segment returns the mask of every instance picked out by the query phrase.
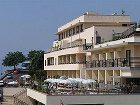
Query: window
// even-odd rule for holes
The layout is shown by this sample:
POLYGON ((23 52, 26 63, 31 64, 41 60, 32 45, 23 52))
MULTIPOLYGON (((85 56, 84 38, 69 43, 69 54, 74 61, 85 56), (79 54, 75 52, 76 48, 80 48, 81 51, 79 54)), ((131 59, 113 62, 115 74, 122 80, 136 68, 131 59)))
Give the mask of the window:
POLYGON ((79 26, 77 26, 76 29, 76 33, 79 33, 79 26))
POLYGON ((80 27, 80 32, 83 32, 83 24, 81 24, 80 27))
POLYGON ((123 27, 124 25, 124 27, 128 25, 126 24, 122 24, 123 27))
POLYGON ((47 62, 48 67, 50 64, 50 59, 48 57, 47 62))
POLYGON ((60 40, 64 39, 63 38, 62 34, 60 34, 60 40))
POLYGON ((56 61, 57 59, 55 57, 55 64, 56 66, 56 61))
POLYGON ((63 34, 61 34, 62 39, 64 39, 63 34))
POLYGON ((69 36, 69 31, 66 31, 67 36, 69 36))
POLYGON ((69 36, 73 35, 72 34, 72 29, 70 29, 69 32, 69 36))
POLYGON ((64 38, 66 38, 66 36, 65 32, 63 32, 64 38))
POLYGON ((62 32, 63 40, 65 38, 65 34, 63 33, 62 32))
POLYGON ((64 32, 67 39, 67 36, 68 38, 67 32, 64 32))
POLYGON ((75 27, 71 30, 73 30, 73 36, 75 33, 75 27))
POLYGON ((58 35, 58 39, 60 42, 61 39, 61 35, 58 35))
POLYGON ((45 67, 46 65, 46 59, 45 61, 45 67))

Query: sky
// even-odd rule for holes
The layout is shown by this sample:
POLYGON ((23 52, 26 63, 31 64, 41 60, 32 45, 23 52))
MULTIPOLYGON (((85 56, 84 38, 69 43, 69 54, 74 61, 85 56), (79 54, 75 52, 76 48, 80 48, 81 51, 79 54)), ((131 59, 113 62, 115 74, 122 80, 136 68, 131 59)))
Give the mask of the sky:
MULTIPOLYGON (((0 0, 0 65, 5 56, 8 52, 21 51, 22 53, 26 55, 30 50, 42 50, 46 51, 48 48, 52 47, 53 40, 57 40, 57 35, 54 34, 57 32, 58 27, 66 23, 88 11, 94 11, 100 14, 109 14, 116 13, 121 14, 121 11, 124 10, 126 14, 130 15, 132 21, 139 21, 140 19, 140 0, 0 0)), ((6 69, 3 67, 1 67, 1 69, 6 69)))

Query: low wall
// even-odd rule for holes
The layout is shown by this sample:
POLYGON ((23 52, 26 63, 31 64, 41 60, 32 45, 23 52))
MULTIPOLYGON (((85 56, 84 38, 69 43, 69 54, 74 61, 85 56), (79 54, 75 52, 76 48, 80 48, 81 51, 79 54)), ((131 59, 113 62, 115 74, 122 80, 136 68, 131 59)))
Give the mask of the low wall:
POLYGON ((71 104, 73 105, 80 104, 78 105, 83 104, 88 104, 95 105, 99 104, 104 105, 140 105, 140 94, 113 94, 115 95, 111 94, 102 94, 86 95, 47 95, 43 93, 30 89, 27 89, 27 95, 32 98, 46 105, 62 105, 62 104, 66 105, 71 104))
POLYGON ((32 89, 27 88, 27 96, 28 96, 38 101, 39 102, 44 104, 47 105, 46 102, 47 104, 47 95, 43 93, 36 91, 32 89))
POLYGON ((78 104, 90 104, 97 105, 95 104, 108 105, 140 105, 140 95, 94 95, 90 96, 47 96, 47 105, 61 105, 62 101, 64 105, 71 104, 75 105, 78 104))

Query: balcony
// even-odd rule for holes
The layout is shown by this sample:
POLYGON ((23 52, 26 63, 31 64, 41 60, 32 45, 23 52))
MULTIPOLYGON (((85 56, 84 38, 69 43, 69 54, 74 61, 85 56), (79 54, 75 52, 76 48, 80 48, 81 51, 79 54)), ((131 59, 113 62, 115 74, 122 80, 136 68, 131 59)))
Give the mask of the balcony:
POLYGON ((48 65, 44 67, 44 70, 81 70, 79 69, 83 68, 83 64, 87 63, 84 61, 83 62, 81 61, 79 62, 59 62, 58 65, 53 65, 49 66, 51 65, 48 66, 48 65))
POLYGON ((130 57, 130 59, 129 60, 125 58, 118 58, 114 59, 100 60, 94 60, 91 62, 86 62, 85 66, 83 67, 87 68, 102 69, 104 70, 105 68, 111 70, 109 69, 113 70, 122 69, 126 70, 124 69, 136 68, 134 69, 139 68, 140 68, 140 57, 130 57))
POLYGON ((71 48, 82 46, 83 46, 83 45, 82 41, 73 41, 73 42, 62 45, 58 47, 54 47, 49 49, 47 52, 48 53, 61 50, 71 48))
POLYGON ((135 36, 137 36, 137 33, 140 33, 136 31, 136 27, 137 29, 136 25, 134 25, 125 31, 121 33, 116 33, 112 34, 112 39, 110 40, 101 41, 101 36, 97 36, 100 37, 100 40, 97 41, 97 39, 95 44, 91 43, 87 43, 83 45, 83 50, 89 50, 94 48, 98 48, 108 46, 110 45, 121 44, 125 42, 135 42, 136 41, 135 38, 136 40, 135 36))
POLYGON ((96 43, 96 45, 108 42, 119 40, 132 37, 135 35, 133 35, 136 31, 137 26, 134 24, 134 25, 125 31, 121 33, 115 33, 111 35, 113 36, 112 40, 109 40, 98 43, 96 43))
POLYGON ((86 62, 84 61, 76 62, 78 61, 74 62, 63 62, 65 63, 60 62, 59 65, 66 64, 86 64, 86 62))
POLYGON ((86 63, 86 67, 90 68, 97 67, 123 67, 130 66, 129 62, 125 59, 127 58, 116 58, 118 59, 114 59, 102 60, 93 60, 92 62, 88 62, 86 63))

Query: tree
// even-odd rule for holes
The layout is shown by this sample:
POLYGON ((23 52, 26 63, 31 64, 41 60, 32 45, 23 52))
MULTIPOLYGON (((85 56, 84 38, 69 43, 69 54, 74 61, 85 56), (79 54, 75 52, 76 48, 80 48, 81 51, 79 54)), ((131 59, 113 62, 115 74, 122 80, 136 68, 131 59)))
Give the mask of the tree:
POLYGON ((44 67, 44 51, 40 50, 36 51, 37 50, 33 50, 29 52, 27 59, 31 62, 29 68, 29 72, 31 76, 37 79, 42 79, 40 78, 44 77, 45 74, 43 69, 44 67))
POLYGON ((10 52, 7 54, 6 55, 4 59, 3 58, 3 62, 2 65, 7 66, 14 66, 14 70, 15 70, 17 65, 20 63, 21 63, 26 60, 25 56, 21 53, 23 52, 15 51, 17 52, 10 52))

